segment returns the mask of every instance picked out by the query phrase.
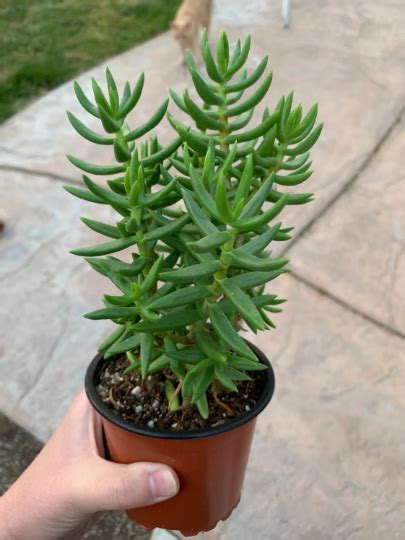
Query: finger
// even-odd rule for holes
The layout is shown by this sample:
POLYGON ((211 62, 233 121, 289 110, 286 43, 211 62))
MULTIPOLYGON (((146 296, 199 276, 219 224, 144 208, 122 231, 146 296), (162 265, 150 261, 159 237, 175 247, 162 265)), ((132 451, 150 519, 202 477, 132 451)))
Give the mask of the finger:
POLYGON ((57 429, 52 439, 56 439, 64 448, 68 445, 77 457, 80 454, 82 456, 90 455, 97 456, 103 456, 102 430, 101 419, 89 402, 84 389, 74 399, 65 417, 57 429))
POLYGON ((177 494, 179 487, 179 482, 176 474, 170 467, 160 464, 143 462, 126 465, 112 463, 101 459, 91 462, 91 469, 87 470, 79 479, 76 488, 76 497, 81 509, 86 512, 92 512, 112 510, 123 510, 150 505, 167 499, 177 494))

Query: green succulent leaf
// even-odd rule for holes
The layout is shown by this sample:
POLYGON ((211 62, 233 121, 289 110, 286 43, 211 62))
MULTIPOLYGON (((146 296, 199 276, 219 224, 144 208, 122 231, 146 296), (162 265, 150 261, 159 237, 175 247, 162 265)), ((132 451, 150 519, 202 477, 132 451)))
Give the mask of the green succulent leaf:
POLYGON ((225 176, 222 174, 220 174, 217 184, 216 193, 216 206, 219 216, 221 216, 221 221, 224 221, 229 224, 233 223, 233 218, 231 210, 228 199, 228 195, 225 183, 225 176))
POLYGON ((273 157, 274 150, 274 146, 277 134, 277 126, 273 126, 264 137, 263 140, 254 153, 257 160, 259 156, 260 157, 266 157, 269 159, 263 163, 265 167, 274 165, 278 163, 278 159, 273 157))
POLYGON ((234 163, 238 149, 237 144, 235 141, 226 158, 223 162, 219 170, 217 170, 214 178, 216 179, 220 177, 221 175, 225 176, 227 176, 232 167, 232 172, 234 172, 234 168, 233 170, 232 165, 234 163))
POLYGON ((127 195, 124 183, 121 178, 118 179, 113 179, 107 180, 107 183, 111 190, 120 195, 125 196, 127 195))
POLYGON ((216 232, 209 234, 197 241, 193 242, 189 242, 187 245, 194 251, 205 253, 211 251, 220 247, 231 238, 230 233, 225 231, 221 232, 216 232))
POLYGON ((275 203, 278 203, 281 199, 286 198, 285 204, 289 205, 293 205, 306 204, 312 200, 313 194, 311 193, 288 194, 284 194, 279 192, 272 189, 269 194, 268 201, 275 203))
MULTIPOLYGON (((172 292, 176 287, 177 286, 173 283, 167 282, 169 283, 166 283, 160 287, 158 289, 153 295, 149 297, 148 302, 152 303, 154 301, 164 297, 172 292)), ((164 267, 164 262, 163 264, 163 269, 164 267)))
POLYGON ((125 162, 123 163, 130 161, 131 157, 131 154, 127 147, 123 143, 116 139, 113 146, 114 150, 114 154, 116 159, 116 161, 121 162, 125 162))
POLYGON ((298 169, 307 162, 307 161, 309 157, 309 152, 307 152, 296 158, 292 159, 290 158, 286 161, 281 163, 280 168, 280 169, 289 170, 294 170, 298 169))
POLYGON ((190 287, 182 288, 166 295, 153 301, 148 304, 148 307, 152 309, 167 309, 180 306, 192 304, 196 302, 204 299, 213 294, 213 290, 210 286, 200 285, 190 287))
POLYGON ((214 370, 213 366, 208 368, 200 371, 197 376, 193 387, 192 398, 192 403, 198 403, 212 383, 214 376, 214 370))
POLYGON ((141 96, 144 84, 144 80, 145 78, 143 72, 137 81, 133 90, 128 100, 122 102, 117 114, 117 118, 120 119, 125 118, 135 107, 139 100, 141 96))
POLYGON ((208 140, 202 135, 187 128, 179 122, 168 112, 167 117, 173 128, 177 131, 180 136, 182 141, 188 144, 188 146, 201 155, 205 155, 208 148, 208 140))
POLYGON ((115 262, 107 259, 92 258, 90 257, 85 259, 88 264, 96 271, 102 275, 108 278, 120 290, 125 294, 132 294, 131 286, 128 280, 124 277, 119 275, 116 268, 114 268, 115 262))
MULTIPOLYGON (((226 74, 229 62, 229 45, 228 38, 225 32, 222 31, 219 36, 217 43, 217 62, 219 69, 221 73, 226 74)), ((217 82, 222 82, 221 80, 217 82)))
POLYGON ((216 120, 211 116, 206 113, 196 105, 190 97, 187 91, 184 94, 183 98, 186 109, 188 113, 193 119, 195 121, 198 128, 204 130, 208 129, 217 130, 221 130, 225 128, 225 124, 216 120))
POLYGON ((225 366, 224 367, 224 372, 231 380, 236 381, 249 381, 253 379, 248 375, 228 365, 227 365, 225 366))
POLYGON ((250 76, 240 81, 233 84, 227 85, 225 89, 227 93, 232 93, 241 91, 246 89, 250 87, 258 81, 264 72, 267 66, 268 60, 268 56, 265 56, 261 61, 257 67, 250 76))
MULTIPOLYGON (((276 295, 259 294, 259 292, 257 296, 251 296, 251 300, 257 308, 263 307, 265 310, 267 306, 279 305, 277 304, 281 303, 285 301, 277 299, 276 295)), ((225 315, 230 316, 234 314, 235 310, 233 304, 228 300, 221 300, 219 303, 221 309, 225 315)), ((266 285, 264 284, 260 287, 262 288, 266 285)))
POLYGON ((206 216, 195 202, 192 197, 187 190, 182 189, 182 195, 187 209, 193 222, 203 234, 209 234, 214 233, 219 231, 212 222, 208 220, 206 216))
POLYGON ((228 364, 232 367, 239 370, 255 371, 259 371, 268 369, 267 366, 261 363, 256 358, 256 361, 249 360, 236 356, 230 356, 228 360, 228 364))
MULTIPOLYGON (((102 107, 106 113, 110 116, 113 116, 113 113, 109 103, 108 102, 104 95, 104 94, 96 80, 92 77, 92 87, 95 100, 97 104, 97 105, 102 107)), ((100 113, 100 110, 98 106, 98 112, 100 113)))
POLYGON ((134 296, 132 295, 115 296, 109 295, 105 295, 104 298, 106 302, 110 305, 115 306, 126 307, 133 306, 134 304, 134 296))
POLYGON ((251 240, 242 245, 238 248, 234 250, 234 254, 243 253, 258 254, 266 248, 271 241, 273 241, 280 230, 281 222, 276 224, 251 240))
POLYGON ((195 332, 197 342, 202 352, 210 359, 216 362, 226 362, 226 356, 219 345, 212 336, 202 330, 196 329, 195 332))
MULTIPOLYGON (((127 102, 131 95, 131 91, 130 86, 128 81, 126 81, 124 85, 124 87, 121 102, 119 108, 121 109, 127 102)), ((118 113, 117 111, 116 117, 118 117, 118 113)))
POLYGON ((236 120, 228 124, 227 129, 230 133, 231 132, 237 131, 244 128, 250 121, 253 115, 254 111, 254 109, 252 109, 236 118, 236 120))
POLYGON ((81 217, 82 222, 90 228, 96 232, 108 237, 116 239, 121 238, 121 235, 117 229, 117 228, 110 225, 83 217, 81 217))
POLYGON ((177 179, 175 177, 171 182, 162 189, 157 192, 152 193, 152 194, 145 197, 140 201, 138 205, 140 208, 145 207, 149 208, 155 206, 165 199, 166 196, 172 192, 174 188, 177 183, 177 179))
POLYGON ((146 275, 144 280, 140 284, 140 293, 143 295, 148 291, 154 286, 155 286, 159 277, 159 273, 161 269, 163 261, 163 257, 161 255, 154 263, 146 275))
POLYGON ((71 155, 67 155, 68 160, 75 166, 80 169, 88 173, 96 175, 110 175, 117 174, 125 172, 125 167, 121 165, 115 166, 102 166, 90 164, 71 155))
POLYGON ((299 125, 294 129, 293 129, 289 135, 291 142, 298 142, 307 136, 312 130, 316 120, 317 116, 317 103, 311 107, 311 108, 305 117, 299 125))
POLYGON ((159 163, 161 163, 170 156, 178 149, 182 142, 180 138, 175 138, 171 143, 154 154, 142 160, 143 166, 146 167, 152 167, 159 163))
POLYGON ((134 371, 139 369, 141 364, 139 359, 133 354, 129 351, 127 351, 126 354, 127 357, 130 361, 130 366, 129 366, 124 370, 124 374, 128 374, 133 372, 134 371))
POLYGON ((288 198, 288 194, 284 194, 273 206, 272 208, 259 215, 243 220, 239 220, 234 223, 235 228, 242 232, 252 231, 265 224, 266 224, 276 217, 282 210, 287 203, 288 198))
POLYGON ((110 347, 108 351, 110 355, 118 354, 133 350, 138 348, 140 344, 141 340, 141 334, 137 334, 121 341, 117 342, 112 346, 110 347))
POLYGON ((244 142, 255 140, 264 135, 269 131, 272 126, 276 123, 279 116, 279 111, 276 112, 261 123, 261 124, 254 128, 246 131, 242 133, 234 133, 226 137, 225 142, 228 143, 232 143, 236 141, 239 143, 244 142))
POLYGON ((103 136, 96 133, 84 125, 75 115, 68 111, 67 110, 67 115, 70 122, 73 127, 81 136, 87 140, 96 144, 109 145, 113 144, 114 140, 113 138, 103 136))
POLYGON ((208 302, 208 310, 211 322, 217 334, 232 350, 238 353, 243 357, 255 359, 255 355, 242 338, 238 334, 236 330, 232 325, 229 320, 223 312, 219 304, 212 302, 208 302))
POLYGON ((226 373, 226 367, 222 365, 217 364, 215 367, 215 376, 218 381, 228 390, 232 392, 238 392, 238 389, 236 385, 233 381, 226 373))
POLYGON ((237 116, 257 106, 262 100, 268 91, 270 87, 272 80, 272 72, 270 72, 258 89, 248 98, 242 103, 230 109, 227 109, 225 113, 227 117, 237 116))
POLYGON ((169 89, 169 93, 172 99, 179 109, 185 113, 188 114, 188 110, 186 106, 182 97, 176 93, 173 89, 169 89))
MULTIPOLYGON (((242 90, 238 92, 233 94, 234 95, 228 95, 227 98, 227 106, 232 105, 236 103, 240 100, 244 93, 244 90, 242 90)), ((240 81, 245 80, 247 76, 247 72, 245 70, 244 72, 244 76, 241 77, 237 80, 240 81)))
POLYGON ((196 404, 199 412, 202 418, 206 420, 209 416, 209 408, 206 394, 204 393, 198 400, 197 398, 196 404))
POLYGON ((219 209, 215 201, 208 192, 201 178, 195 170, 191 164, 190 169, 190 177, 192 186, 195 193, 199 201, 204 208, 217 220, 223 222, 223 218, 219 209))
POLYGON ((95 195, 106 202, 116 207, 130 208, 130 205, 128 199, 109 190, 107 190, 94 182, 88 177, 86 175, 82 175, 83 181, 87 188, 95 195))
POLYGON ((149 366, 148 373, 151 374, 155 373, 167 368, 169 366, 170 362, 170 358, 164 354, 159 357, 151 362, 149 366))
POLYGON ((180 405, 179 399, 175 392, 176 392, 176 390, 173 384, 167 379, 166 378, 165 385, 165 393, 168 403, 168 407, 169 411, 174 411, 178 409, 180 405))
POLYGON ((172 351, 167 353, 170 357, 178 360, 183 363, 188 364, 195 364, 206 358, 206 356, 202 351, 196 350, 186 349, 188 350, 178 350, 172 351))
POLYGON ((226 278, 219 281, 220 286, 225 295, 230 301, 241 315, 249 326, 255 333, 259 330, 265 330, 265 325, 263 319, 250 297, 240 288, 236 282, 226 278))
POLYGON ((193 68, 190 68, 190 73, 196 90, 199 95, 204 102, 209 104, 216 105, 222 105, 223 99, 214 92, 210 87, 204 80, 197 70, 193 68))
POLYGON ((290 147, 285 150, 285 154, 295 156, 307 152, 315 144, 319 137, 321 133, 323 128, 323 124, 318 125, 304 141, 293 147, 290 147))
POLYGON ((265 170, 271 170, 271 168, 275 168, 276 169, 280 166, 279 163, 279 158, 275 157, 264 157, 259 154, 259 152, 254 149, 253 150, 254 162, 256 166, 258 166, 265 170))
POLYGON ((160 276, 161 279, 166 281, 166 280, 181 284, 184 283, 189 283, 202 278, 208 277, 219 270, 223 269, 223 264, 219 261, 209 261, 206 262, 190 266, 171 271, 161 273, 160 276))
POLYGON ((107 350, 124 334, 125 330, 125 326, 119 326, 99 345, 98 350, 99 352, 103 352, 107 350))
POLYGON ((128 133, 124 137, 124 141, 127 142, 133 141, 140 138, 159 124, 165 115, 168 107, 169 100, 167 98, 155 112, 150 119, 138 128, 128 133))
POLYGON ((258 257, 254 255, 241 251, 237 252, 232 252, 230 256, 231 258, 231 266, 232 266, 244 269, 253 270, 267 271, 276 270, 283 267, 288 263, 288 259, 271 259, 258 257))
POLYGON ((293 186, 298 185, 302 183, 308 179, 312 175, 312 171, 303 172, 286 176, 275 175, 274 180, 276 184, 287 186, 293 186))
POLYGON ((205 28, 202 35, 202 45, 201 49, 207 73, 212 80, 221 83, 224 81, 223 77, 220 73, 212 55, 211 50, 208 43, 207 32, 205 28))
POLYGON ((109 96, 110 100, 110 104, 113 111, 117 112, 119 104, 119 96, 117 87, 114 79, 108 67, 106 69, 106 76, 109 96))
POLYGON ((288 272, 288 270, 281 268, 281 269, 270 271, 255 271, 247 272, 234 276, 229 279, 233 284, 241 288, 245 288, 249 289, 269 282, 277 277, 282 274, 288 272))
POLYGON ((246 62, 249 54, 251 43, 251 37, 249 33, 241 49, 240 54, 235 56, 235 57, 231 63, 229 69, 227 70, 226 77, 228 81, 235 73, 241 69, 246 62))
POLYGON ((275 177, 275 174, 273 173, 265 180, 257 191, 253 195, 249 200, 242 211, 239 217, 240 220, 246 219, 254 216, 258 214, 266 200, 273 185, 275 177))
POLYGON ((150 361, 151 361, 153 346, 153 335, 150 333, 142 333, 140 341, 140 356, 141 374, 143 379, 145 379, 148 373, 150 361))
POLYGON ((192 54, 191 53, 189 49, 186 50, 185 59, 188 69, 195 69, 197 72, 198 70, 197 65, 192 54))
POLYGON ((167 224, 149 232, 144 235, 144 241, 152 241, 161 239, 167 236, 172 235, 180 231, 189 220, 191 218, 185 213, 183 216, 177 219, 173 220, 167 224))
POLYGON ((122 238, 105 243, 95 246, 76 249, 69 252, 75 255, 89 257, 96 257, 113 253, 120 251, 129 247, 136 243, 136 238, 132 237, 128 237, 126 238, 122 238))
POLYGON ((198 310, 187 310, 168 314, 163 316, 156 322, 144 321, 137 323, 132 326, 132 330, 136 332, 152 332, 154 333, 173 330, 177 328, 182 328, 195 323, 202 318, 198 310))
POLYGON ((251 153, 246 160, 242 176, 237 189, 235 197, 235 204, 237 204, 240 200, 244 199, 246 200, 250 192, 252 182, 253 178, 253 158, 251 153))
POLYGON ((99 118, 99 113, 97 108, 87 97, 81 87, 77 81, 74 81, 74 90, 77 98, 82 107, 89 113, 94 116, 94 117, 99 118))
POLYGON ((99 197, 88 191, 69 185, 65 185, 64 184, 63 189, 72 195, 83 200, 84 200, 98 204, 108 204, 107 202, 99 197))
POLYGON ((241 52, 241 40, 239 39, 237 39, 236 43, 232 52, 230 59, 230 66, 233 66, 234 62, 238 59, 241 52))
POLYGON ((115 133, 119 131, 121 127, 119 123, 115 121, 113 117, 104 109, 102 105, 99 104, 98 107, 99 116, 101 121, 104 128, 107 133, 115 133))
POLYGON ((91 312, 85 314, 84 317, 88 319, 94 320, 115 319, 132 317, 137 314, 136 308, 132 307, 113 307, 111 308, 107 308, 101 309, 91 312))
POLYGON ((191 370, 189 371, 188 371, 183 381, 183 385, 181 390, 183 398, 184 397, 190 398, 192 394, 194 384, 199 374, 198 372, 193 372, 192 374, 191 370))

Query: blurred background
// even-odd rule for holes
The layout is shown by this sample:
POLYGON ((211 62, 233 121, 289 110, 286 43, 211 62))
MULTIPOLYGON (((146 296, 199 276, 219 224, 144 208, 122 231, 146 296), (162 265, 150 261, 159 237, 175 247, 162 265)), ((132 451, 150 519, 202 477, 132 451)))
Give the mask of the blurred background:
POLYGON ((0 121, 4 121, 36 98, 110 57, 114 56, 166 30, 182 0, 152 0, 147 2, 135 0, 106 0, 81 2, 77 0, 23 0, 11 1, 3 0, 0 4, 0 29, 2 36, 0 64, 0 121))
MULTIPOLYGON (((213 44, 220 30, 226 29, 232 43, 252 33, 252 50, 247 68, 253 69, 267 52, 274 78, 267 105, 274 106, 282 94, 295 90, 295 103, 302 103, 305 111, 316 101, 325 127, 313 153, 314 173, 305 190, 315 192, 315 201, 303 207, 290 207, 283 217, 284 226, 295 226, 294 239, 278 249, 290 259, 291 274, 271 283, 271 291, 289 300, 276 322, 277 330, 250 337, 269 356, 276 373, 277 389, 271 404, 259 420, 241 504, 229 520, 205 538, 221 540, 326 540, 402 540, 405 536, 405 254, 405 177, 403 159, 405 152, 405 5, 403 0, 293 0, 289 26, 285 29, 279 0, 216 0, 210 39, 213 44)), ((100 165, 111 162, 110 150, 84 142, 68 123, 65 111, 70 110, 97 131, 96 119, 86 118, 74 96, 71 79, 76 78, 87 92, 92 76, 102 83, 107 64, 121 89, 127 79, 133 84, 143 70, 146 77, 144 95, 131 118, 132 128, 146 120, 172 89, 180 94, 189 83, 179 45, 167 30, 181 2, 177 0, 107 0, 80 2, 76 0, 0 0, 0 281, 1 285, 0 398, 0 493, 20 474, 64 415, 74 395, 82 388, 84 372, 109 324, 84 320, 82 314, 98 307, 106 283, 81 260, 67 253, 74 247, 91 244, 96 237, 80 223, 79 216, 109 220, 109 213, 65 194, 62 183, 78 184, 81 177, 65 158, 67 153, 100 165)), ((106 515, 86 537, 103 539, 150 538, 120 515, 106 515)), ((157 132, 162 143, 172 139, 171 127, 164 121, 157 132)))

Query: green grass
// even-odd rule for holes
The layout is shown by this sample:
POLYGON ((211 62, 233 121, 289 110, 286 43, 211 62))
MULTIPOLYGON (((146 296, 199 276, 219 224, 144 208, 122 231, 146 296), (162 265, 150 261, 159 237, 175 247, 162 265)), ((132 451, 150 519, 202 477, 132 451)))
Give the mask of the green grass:
POLYGON ((11 116, 35 98, 75 76, 82 71, 165 30, 180 4, 179 0, 0 0, 0 122, 11 116))

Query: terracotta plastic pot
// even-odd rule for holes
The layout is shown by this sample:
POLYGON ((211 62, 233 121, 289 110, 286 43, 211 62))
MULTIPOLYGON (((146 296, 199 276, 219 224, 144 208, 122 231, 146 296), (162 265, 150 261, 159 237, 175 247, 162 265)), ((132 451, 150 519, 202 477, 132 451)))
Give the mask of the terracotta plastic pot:
POLYGON ((181 488, 177 496, 166 501, 147 507, 127 510, 128 516, 146 529, 150 530, 156 527, 172 530, 179 530, 185 537, 213 529, 219 521, 227 519, 239 502, 257 416, 268 404, 273 394, 275 384, 274 373, 268 360, 258 348, 249 344, 263 364, 268 365, 269 369, 260 373, 263 378, 263 392, 257 403, 247 413, 224 424, 210 429, 180 433, 159 431, 130 423, 113 413, 101 400, 96 391, 96 386, 103 361, 102 355, 98 354, 90 364, 86 374, 85 387, 89 400, 101 416, 109 455, 111 460, 118 463, 129 463, 144 461, 164 463, 174 468, 179 476, 181 488))

